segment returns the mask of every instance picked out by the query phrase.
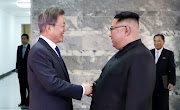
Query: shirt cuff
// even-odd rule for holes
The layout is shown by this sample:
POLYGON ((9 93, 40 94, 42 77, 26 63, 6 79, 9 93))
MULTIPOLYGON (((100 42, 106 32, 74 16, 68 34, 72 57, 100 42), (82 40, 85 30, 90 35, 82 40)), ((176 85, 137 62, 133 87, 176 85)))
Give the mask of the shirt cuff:
POLYGON ((84 86, 82 86, 83 90, 82 96, 83 95, 85 94, 85 90, 84 86))

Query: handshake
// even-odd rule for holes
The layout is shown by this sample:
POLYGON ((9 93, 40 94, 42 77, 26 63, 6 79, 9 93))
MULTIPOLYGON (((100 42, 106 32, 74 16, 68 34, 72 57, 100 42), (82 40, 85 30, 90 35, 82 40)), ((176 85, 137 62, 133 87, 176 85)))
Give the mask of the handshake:
POLYGON ((93 88, 93 84, 95 84, 95 82, 91 82, 87 83, 83 83, 82 86, 83 86, 85 90, 84 95, 86 95, 90 97, 93 95, 92 92, 93 88))

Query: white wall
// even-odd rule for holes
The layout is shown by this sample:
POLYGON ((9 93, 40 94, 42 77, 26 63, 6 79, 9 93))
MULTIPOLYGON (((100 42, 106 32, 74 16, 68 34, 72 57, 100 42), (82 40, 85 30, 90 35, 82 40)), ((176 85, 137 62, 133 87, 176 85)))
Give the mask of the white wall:
POLYGON ((30 17, 17 17, 10 14, 0 9, 0 75, 12 70, 15 69, 16 61, 17 46, 21 44, 21 25, 24 24, 30 24, 30 17))

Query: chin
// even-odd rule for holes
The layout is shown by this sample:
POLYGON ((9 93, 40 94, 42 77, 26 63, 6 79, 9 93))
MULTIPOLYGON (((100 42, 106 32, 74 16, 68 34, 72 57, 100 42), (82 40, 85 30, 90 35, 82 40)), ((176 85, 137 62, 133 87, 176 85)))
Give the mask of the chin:
POLYGON ((59 42, 63 42, 64 40, 65 39, 61 38, 60 37, 59 42))
POLYGON ((59 40, 58 43, 64 42, 63 41, 63 40, 59 40))
POLYGON ((60 40, 59 41, 59 42, 63 42, 65 40, 62 39, 60 40))
POLYGON ((117 48, 114 44, 113 47, 117 49, 117 48))
POLYGON ((155 47, 158 51, 160 48, 156 47, 155 47))

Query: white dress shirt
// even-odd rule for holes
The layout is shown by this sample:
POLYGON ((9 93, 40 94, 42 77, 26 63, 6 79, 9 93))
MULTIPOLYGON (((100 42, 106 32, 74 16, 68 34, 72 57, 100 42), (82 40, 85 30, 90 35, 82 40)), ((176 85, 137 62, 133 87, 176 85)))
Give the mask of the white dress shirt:
POLYGON ((56 44, 47 38, 41 35, 40 38, 41 38, 47 42, 51 48, 55 51, 58 56, 59 56, 59 55, 55 49, 56 48, 56 44))
MULTIPOLYGON (((158 53, 158 59, 156 63, 157 63, 162 52, 163 48, 162 46, 162 48, 158 50, 155 48, 155 57, 156 57, 157 51, 158 53)), ((156 59, 156 58, 155 58, 155 59, 156 59)))

